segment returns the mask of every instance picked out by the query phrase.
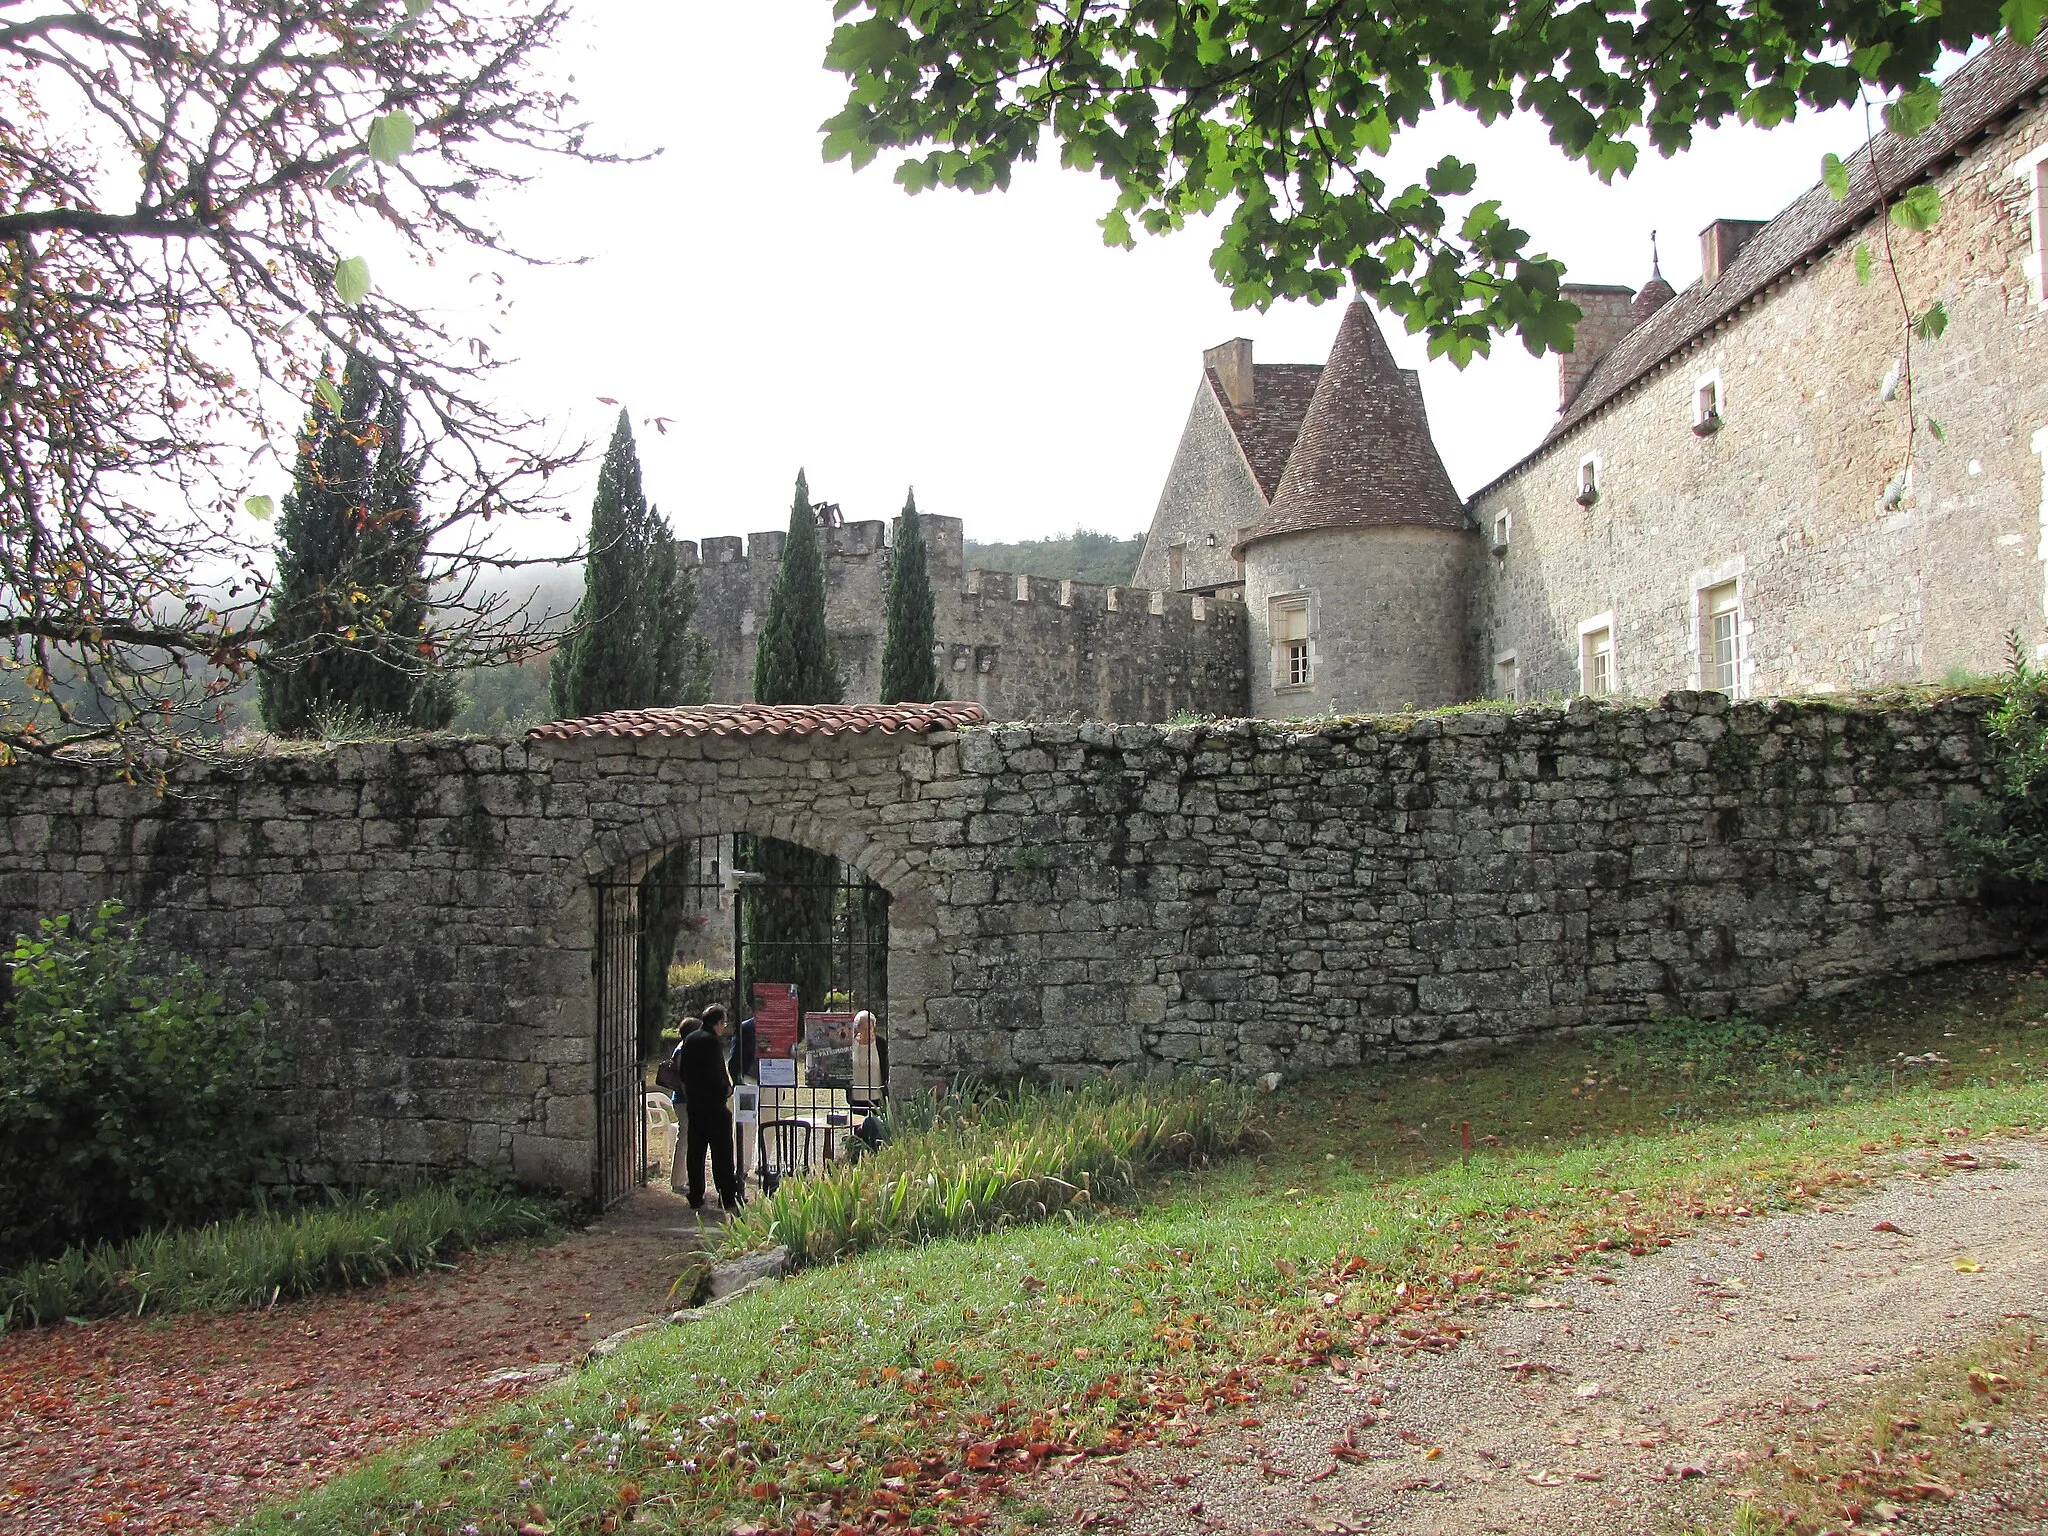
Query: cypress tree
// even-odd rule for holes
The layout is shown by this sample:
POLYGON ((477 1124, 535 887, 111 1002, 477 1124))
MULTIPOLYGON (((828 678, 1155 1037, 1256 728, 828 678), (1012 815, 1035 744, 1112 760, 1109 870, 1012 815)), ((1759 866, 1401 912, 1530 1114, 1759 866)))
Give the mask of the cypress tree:
MULTIPOLYGON (((557 718, 700 703, 709 696, 709 673, 704 640, 689 629, 695 606, 695 585, 666 520, 647 502, 629 414, 622 408, 602 463, 592 509, 584 592, 574 613, 571 637, 557 650, 550 667, 550 700, 557 718)), ((658 1052, 667 1009, 668 973, 691 893, 678 883, 684 876, 665 856, 650 869, 639 887, 640 1044, 643 1060, 658 1052)), ((676 862, 692 870, 693 849, 676 862)))
POLYGON ((938 697, 939 685, 933 651, 935 640, 935 605, 928 572, 927 551, 913 489, 908 495, 900 519, 886 598, 886 631, 881 663, 880 703, 930 703, 938 697))
POLYGON ((800 469, 782 562, 771 594, 768 615, 758 640, 754 682, 755 701, 762 704, 834 704, 842 700, 842 686, 826 627, 826 597, 822 550, 804 473, 800 469))
POLYGON ((352 355, 345 364, 340 387, 317 390, 298 444, 293 490, 285 497, 280 517, 277 584, 270 604, 269 660, 259 683, 259 705, 267 726, 283 735, 310 735, 339 720, 438 727, 453 717, 453 687, 432 667, 424 545, 416 491, 418 462, 406 452, 403 398, 382 386, 367 361, 352 355))
MULTIPOLYGON (((838 864, 829 855, 770 837, 737 839, 736 858, 766 881, 748 889, 743 907, 745 958, 738 978, 742 1010, 752 1012, 752 982, 797 983, 802 1009, 823 1010, 830 989, 838 864)), ((828 704, 841 702, 842 686, 825 625, 826 598, 822 550, 805 475, 799 471, 783 558, 757 645, 754 700, 762 704, 828 704)))
POLYGON ((662 707, 703 702, 708 695, 708 667, 703 639, 689 630, 697 596, 690 570, 682 566, 672 530, 645 498, 637 448, 627 412, 622 409, 603 460, 592 508, 584 592, 574 613, 571 637, 557 650, 550 669, 550 704, 559 719, 623 709, 662 707))

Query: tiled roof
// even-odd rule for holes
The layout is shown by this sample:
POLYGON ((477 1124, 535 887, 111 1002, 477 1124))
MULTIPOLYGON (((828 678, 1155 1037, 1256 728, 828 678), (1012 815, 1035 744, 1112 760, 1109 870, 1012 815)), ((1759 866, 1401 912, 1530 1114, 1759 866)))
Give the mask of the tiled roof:
POLYGON ((1262 497, 1270 503, 1278 487, 1310 405, 1323 366, 1319 364, 1254 364, 1253 402, 1244 408, 1232 405, 1215 369, 1205 370, 1210 385, 1255 476, 1262 497))
POLYGON ((1398 367, 1369 308, 1361 301, 1350 302, 1267 516, 1247 536, 1244 543, 1279 534, 1332 527, 1425 526, 1461 529, 1467 526, 1463 508, 1432 441, 1417 383, 1398 367))
POLYGON ((880 706, 836 705, 712 705, 619 711, 543 724, 528 732, 529 740, 560 740, 774 735, 778 736, 947 731, 984 723, 989 719, 982 706, 975 702, 945 701, 935 703, 880 706))
MULTIPOLYGON (((2030 48, 2002 39, 1963 66, 1944 84, 1939 119, 1925 133, 1907 140, 1882 132, 1875 141, 1876 167, 1868 144, 1846 161, 1851 190, 1838 202, 1823 185, 1815 185, 1757 232, 1710 287, 1697 281, 1627 334, 1601 361, 1545 439, 1543 447, 1554 442, 1791 273, 1815 259, 1867 222, 1881 207, 1880 181, 1895 194, 1957 159, 2048 80, 2048 37, 2030 48)), ((1489 489, 1531 461, 1532 453, 1484 489, 1489 489)))

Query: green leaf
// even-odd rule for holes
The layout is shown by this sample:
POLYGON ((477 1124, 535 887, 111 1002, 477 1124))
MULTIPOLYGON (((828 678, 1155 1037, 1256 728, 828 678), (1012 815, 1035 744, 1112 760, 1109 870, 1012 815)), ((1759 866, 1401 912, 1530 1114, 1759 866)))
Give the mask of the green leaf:
POLYGON ((1834 152, 1823 156, 1822 169, 1822 179, 1832 198, 1837 201, 1845 200, 1850 189, 1849 176, 1843 161, 1834 152))
POLYGON ((350 160, 340 165, 326 178, 325 185, 331 189, 341 189, 346 187, 352 182, 360 162, 350 160))
POLYGON ((2048 15, 2048 0, 2005 0, 2000 9, 2000 20, 2015 40, 2023 45, 2030 45, 2036 40, 2048 15))
POLYGON ((1932 434, 1938 442, 1945 441, 1946 435, 1943 426, 1937 419, 1929 418, 1928 425, 1932 434))
POLYGON ((405 0, 404 6, 407 19, 416 19, 427 11, 432 4, 432 0, 405 0))
POLYGON ((1933 125, 1938 116, 1941 97, 1941 89, 1930 81, 1924 80, 1883 109, 1885 124, 1895 134, 1903 138, 1916 137, 1933 125))
POLYGON ((1891 217, 1900 227, 1917 232, 1924 232, 1932 228, 1939 219, 1941 211, 1941 199, 1937 190, 1931 183, 1921 183, 1902 193, 1892 206, 1891 217))
POLYGON ((334 275, 334 287, 337 300, 344 306, 353 306, 361 303, 371 291, 371 279, 367 263, 363 257, 347 257, 337 263, 334 275))
POLYGON ((1930 343, 1939 339, 1945 331, 1948 321, 1944 303, 1938 301, 1914 321, 1914 333, 1920 340, 1930 343))
POLYGON ((314 393, 317 400, 337 416, 345 414, 345 405, 342 395, 331 379, 322 377, 314 386, 314 393))
POLYGON ((259 521, 269 521, 275 513, 274 499, 268 495, 252 495, 245 500, 245 509, 249 515, 259 521))
POLYGON ((1873 260, 1870 248, 1866 242, 1858 242, 1854 249, 1854 262, 1857 279, 1860 285, 1868 287, 1873 275, 1873 260))
POLYGON ((368 135, 368 153, 372 159, 386 165, 395 165, 413 146, 416 130, 412 119, 404 111, 395 111, 373 118, 368 135))

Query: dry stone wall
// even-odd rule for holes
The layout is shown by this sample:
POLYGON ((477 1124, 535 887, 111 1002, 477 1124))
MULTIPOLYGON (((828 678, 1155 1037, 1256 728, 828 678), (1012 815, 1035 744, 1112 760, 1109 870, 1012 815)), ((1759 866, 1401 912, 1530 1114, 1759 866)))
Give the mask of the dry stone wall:
POLYGON ((1981 701, 1894 708, 1783 703, 1732 706, 1718 695, 1676 694, 1655 707, 1488 710, 1302 727, 1244 721, 1208 726, 1025 725, 929 735, 523 742, 435 740, 300 748, 179 769, 162 798, 90 764, 21 763, 0 772, 0 919, 9 931, 116 896, 150 917, 154 944, 198 957, 242 997, 263 997, 293 1063, 271 1098, 300 1178, 363 1178, 418 1167, 490 1166, 558 1187, 587 1190, 593 1162, 593 876, 634 870, 671 843, 713 832, 765 832, 834 853, 892 891, 890 1029, 896 1086, 959 1074, 1080 1076, 1114 1066, 1293 1072, 1669 1013, 1727 1014, 2016 946, 2020 936, 1974 901, 1944 852, 1945 803, 1981 790, 1981 701))

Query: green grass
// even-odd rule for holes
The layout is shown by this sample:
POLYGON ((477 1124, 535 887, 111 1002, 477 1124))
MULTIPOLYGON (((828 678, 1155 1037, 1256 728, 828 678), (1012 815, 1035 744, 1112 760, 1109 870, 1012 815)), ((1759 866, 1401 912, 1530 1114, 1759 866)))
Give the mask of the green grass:
POLYGON ((751 1203, 724 1228, 724 1247, 735 1253, 786 1243, 800 1263, 816 1263, 887 1245, 922 1242, 1048 1219, 1129 1196, 1143 1178, 1169 1167, 1197 1165, 1240 1148, 1252 1110, 1251 1095, 1242 1088, 1196 1080, 1137 1082, 1110 1080, 1073 1091, 1034 1086, 910 1105, 892 1115, 899 1138, 863 1160, 783 1184, 774 1196, 751 1203))
POLYGON ((1908 1144, 2048 1124, 2048 985, 2032 973, 1992 967, 1953 972, 1754 1026, 1673 1024, 1633 1037, 1556 1042, 1497 1058, 1328 1075, 1260 1101, 1268 1144, 1256 1156, 1159 1178, 1143 1189, 1146 1206, 871 1253, 811 1270, 688 1326, 654 1335, 555 1389, 378 1461, 292 1505, 269 1508, 246 1531, 504 1535, 527 1523, 562 1534, 614 1530, 636 1509, 660 1530, 792 1529, 803 1511, 822 1511, 818 1529, 895 1515, 935 1531, 1034 1491, 1014 1475, 1070 1451, 1189 1436, 1250 1414, 1269 1380, 1351 1354, 1440 1346, 1458 1326, 1455 1303, 1518 1293, 1533 1277, 1642 1252, 1722 1213, 1842 1198, 1908 1144), (1932 1052, 1951 1064, 1894 1070, 1894 1058, 1932 1052), (1461 1122, 1478 1145, 1463 1156, 1461 1122))
POLYGON ((496 1241, 540 1235, 561 1224, 563 1207, 478 1181, 392 1193, 333 1194, 324 1204, 291 1211, 261 1212, 199 1228, 148 1234, 126 1242, 73 1248, 57 1258, 0 1274, 0 1330, 79 1317, 256 1307, 317 1292, 365 1285, 426 1269, 449 1256, 496 1241))

